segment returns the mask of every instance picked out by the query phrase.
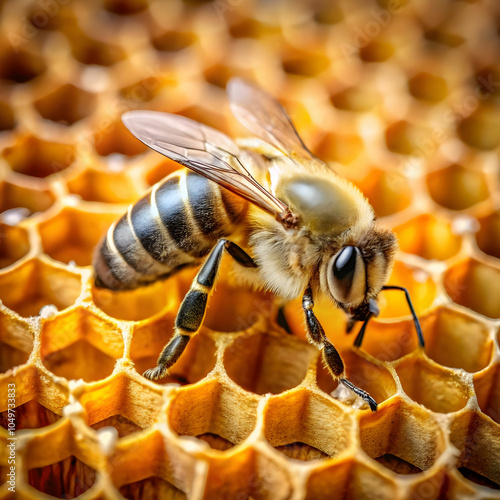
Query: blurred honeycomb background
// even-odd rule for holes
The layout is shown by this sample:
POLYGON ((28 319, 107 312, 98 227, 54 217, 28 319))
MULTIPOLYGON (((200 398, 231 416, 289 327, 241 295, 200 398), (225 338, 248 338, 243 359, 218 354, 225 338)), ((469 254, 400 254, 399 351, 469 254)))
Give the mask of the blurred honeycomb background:
POLYGON ((2 0, 0 8, 0 498, 165 499, 376 499, 500 498, 500 5, 498 1, 396 0, 285 1, 217 0, 211 2, 146 0, 2 0), (309 148, 362 189, 378 215, 399 236, 400 250, 390 283, 408 287, 427 339, 425 353, 418 349, 415 332, 402 293, 387 292, 380 296, 381 316, 370 323, 362 350, 352 348, 353 336, 345 335, 345 317, 328 304, 317 304, 319 319, 345 359, 349 379, 371 393, 380 405, 374 414, 339 389, 318 360, 318 351, 305 341, 300 302, 288 304, 285 312, 294 334, 288 335, 276 325, 272 296, 233 288, 223 275, 211 300, 205 325, 166 379, 157 384, 142 378, 171 334, 176 310, 193 276, 193 270, 134 292, 113 293, 93 287, 90 264, 93 248, 111 223, 150 187, 179 166, 144 148, 120 123, 120 114, 131 109, 152 109, 186 115, 239 138, 247 133, 231 117, 223 88, 233 74, 253 80, 282 100, 309 148), (15 493, 10 483, 8 390, 15 386, 15 493))

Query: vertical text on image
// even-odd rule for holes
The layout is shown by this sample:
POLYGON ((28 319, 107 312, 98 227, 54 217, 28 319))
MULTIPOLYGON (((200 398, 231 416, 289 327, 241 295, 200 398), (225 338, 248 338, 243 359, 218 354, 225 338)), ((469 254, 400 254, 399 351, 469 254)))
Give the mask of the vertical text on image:
POLYGON ((16 477, 16 442, 17 438, 15 434, 16 428, 15 410, 16 406, 16 387, 14 383, 9 383, 7 393, 7 428, 8 432, 7 443, 7 449, 8 465, 7 478, 8 490, 15 493, 16 477))

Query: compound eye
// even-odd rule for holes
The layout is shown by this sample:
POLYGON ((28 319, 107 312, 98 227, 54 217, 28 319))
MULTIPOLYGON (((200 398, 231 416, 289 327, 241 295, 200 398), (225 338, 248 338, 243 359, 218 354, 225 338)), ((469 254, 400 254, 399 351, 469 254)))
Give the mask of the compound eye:
POLYGON ((355 246, 347 246, 342 249, 335 261, 333 267, 333 272, 335 279, 341 283, 343 288, 348 290, 351 286, 355 271, 356 265, 357 255, 359 251, 355 246))
POLYGON ((342 248, 333 261, 331 265, 331 273, 329 277, 330 287, 334 296, 339 302, 348 303, 361 302, 364 298, 366 286, 365 279, 365 268, 362 256, 360 250, 354 246, 347 246, 342 248))

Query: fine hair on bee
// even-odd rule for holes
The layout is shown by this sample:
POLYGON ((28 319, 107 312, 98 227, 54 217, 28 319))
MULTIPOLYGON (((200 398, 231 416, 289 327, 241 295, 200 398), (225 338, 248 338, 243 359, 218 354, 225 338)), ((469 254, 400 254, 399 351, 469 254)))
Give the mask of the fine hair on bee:
POLYGON ((373 209, 359 189, 335 172, 335 168, 314 156, 303 143, 279 102, 259 88, 241 79, 234 78, 229 81, 227 89, 232 113, 256 138, 237 143, 221 132, 185 117, 153 111, 131 111, 122 115, 123 122, 132 134, 151 148, 187 168, 173 173, 158 183, 111 226, 96 251, 93 262, 97 286, 118 290, 130 290, 170 276, 186 266, 201 266, 177 313, 173 335, 159 356, 157 366, 144 372, 144 376, 152 380, 161 379, 182 354, 192 336, 198 332, 204 319, 208 298, 216 282, 222 258, 227 254, 242 283, 273 292, 282 303, 301 296, 308 340, 320 349, 323 360, 331 375, 367 402, 373 412, 378 406, 370 395, 347 380, 342 358, 324 331, 314 312, 314 296, 325 296, 348 315, 348 333, 358 321, 363 322, 354 344, 360 348, 369 319, 378 315, 377 296, 383 289, 404 291, 416 328, 420 347, 424 346, 423 335, 407 290, 401 287, 386 285, 393 267, 397 244, 396 236, 377 222, 373 209))

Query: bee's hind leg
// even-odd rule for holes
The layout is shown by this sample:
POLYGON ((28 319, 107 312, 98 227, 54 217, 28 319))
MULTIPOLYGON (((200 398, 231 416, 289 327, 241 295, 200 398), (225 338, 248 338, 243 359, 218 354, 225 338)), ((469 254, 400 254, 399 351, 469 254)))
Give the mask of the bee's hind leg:
POLYGON ((377 411, 377 403, 367 392, 356 386, 345 378, 341 378, 345 370, 343 361, 337 350, 327 337, 319 321, 315 315, 313 310, 314 304, 310 285, 303 294, 302 305, 305 314, 306 320, 308 339, 314 344, 322 350, 323 359, 328 369, 334 378, 338 379, 349 389, 368 403, 372 411, 377 411))
POLYGON ((220 266, 222 255, 225 249, 238 262, 245 267, 256 267, 255 263, 245 251, 229 240, 221 239, 212 250, 194 279, 188 292, 182 302, 176 317, 174 335, 163 349, 157 361, 157 366, 145 371, 143 376, 151 380, 156 380, 163 377, 167 371, 180 357, 189 343, 190 338, 198 332, 205 316, 208 297, 214 286, 220 266))
POLYGON ((186 347, 190 339, 190 335, 184 335, 176 333, 162 351, 157 361, 157 367, 146 370, 143 375, 146 378, 150 380, 157 380, 163 377, 167 371, 178 359, 186 347))

